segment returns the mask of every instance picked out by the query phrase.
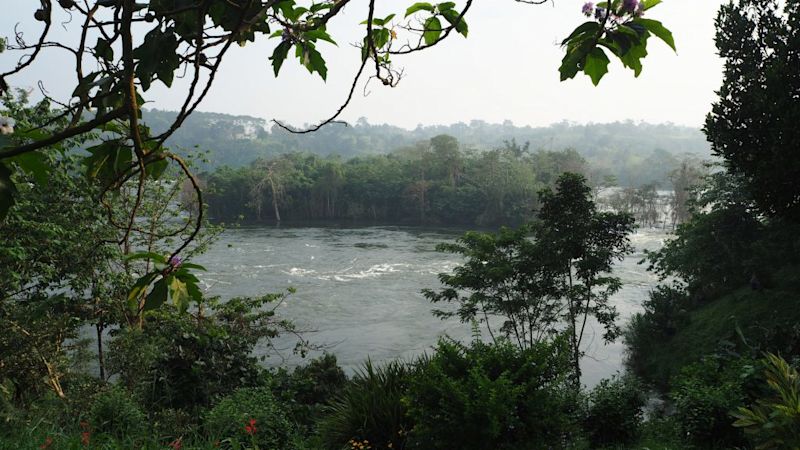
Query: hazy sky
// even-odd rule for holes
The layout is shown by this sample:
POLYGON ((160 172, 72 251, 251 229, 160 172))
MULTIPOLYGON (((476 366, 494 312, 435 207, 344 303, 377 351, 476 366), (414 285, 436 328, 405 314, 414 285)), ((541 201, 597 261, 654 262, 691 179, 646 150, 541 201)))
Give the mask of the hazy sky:
MULTIPOLYGON (((596 88, 582 73, 576 79, 559 83, 558 67, 564 51, 556 44, 585 19, 579 14, 583 1, 559 0, 540 6, 519 4, 511 0, 476 0, 468 17, 470 35, 467 39, 454 35, 432 49, 393 60, 406 74, 397 88, 386 88, 373 82, 368 88, 368 97, 360 90, 342 118, 352 121, 364 115, 372 123, 386 123, 412 128, 419 124, 446 124, 477 119, 493 122, 512 121, 517 125, 546 125, 564 120, 579 122, 605 122, 629 119, 700 126, 721 83, 722 62, 715 53, 713 20, 722 0, 668 0, 650 11, 647 17, 660 20, 673 31, 678 49, 677 55, 657 38, 650 39, 643 73, 637 79, 617 62, 612 62, 611 71, 596 88)), ((313 123, 332 113, 344 99, 359 62, 359 50, 348 45, 362 39, 363 28, 356 24, 365 18, 367 0, 354 0, 328 29, 339 44, 339 48, 323 42, 319 47, 329 64, 328 83, 310 74, 292 58, 285 63, 279 79, 274 78, 268 58, 276 41, 263 41, 230 51, 216 82, 200 110, 251 115, 267 119, 280 118, 294 124, 313 123)), ((8 81, 14 86, 33 88, 40 79, 54 96, 67 94, 74 72, 68 61, 52 52, 41 58, 33 69, 8 81)), ((17 22, 31 41, 39 30, 30 18, 38 3, 33 0, 3 0, 3 13, 0 17, 0 35, 10 37, 17 22)), ((156 86, 145 94, 151 108, 177 109, 184 91, 181 81, 171 89, 156 86)), ((380 0, 380 12, 401 12, 413 0, 380 0)), ((9 69, 20 55, 7 52, 0 56, 0 72, 9 69)), ((73 35, 75 24, 66 25, 73 35)))

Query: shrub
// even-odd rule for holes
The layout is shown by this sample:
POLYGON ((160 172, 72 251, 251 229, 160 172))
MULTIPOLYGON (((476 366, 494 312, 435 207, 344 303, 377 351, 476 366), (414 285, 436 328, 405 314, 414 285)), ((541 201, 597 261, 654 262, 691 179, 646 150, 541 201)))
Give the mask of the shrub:
POLYGON ((127 392, 118 387, 113 387, 105 392, 98 394, 92 406, 89 415, 89 423, 95 431, 110 434, 119 437, 130 436, 142 431, 145 420, 145 415, 139 406, 135 403, 127 392))
POLYGON ((639 382, 631 376, 627 376, 620 378, 604 379, 589 393, 587 412, 584 420, 583 427, 593 448, 603 447, 613 445, 629 444, 639 437, 643 416, 643 409, 646 399, 639 382))
POLYGON ((697 363, 684 367, 681 372, 673 381, 672 397, 677 411, 675 416, 688 440, 699 446, 706 448, 731 448, 744 445, 746 441, 741 430, 734 427, 731 413, 739 406, 747 402, 748 385, 754 382, 756 373, 754 360, 743 358, 725 358, 717 356, 710 356, 697 363))
POLYGON ((340 450, 352 440, 360 443, 367 442, 374 448, 389 448, 400 449, 404 448, 406 435, 411 426, 406 414, 406 408, 402 399, 407 390, 411 369, 407 364, 394 362, 377 367, 367 360, 363 369, 357 372, 350 382, 332 401, 324 410, 324 416, 319 426, 319 434, 324 449, 340 450))
POLYGON ((207 414, 205 418, 205 429, 210 438, 222 440, 228 439, 240 442, 249 442, 253 439, 259 447, 265 449, 289 449, 294 448, 294 431, 283 407, 275 399, 270 389, 263 387, 258 388, 241 388, 220 400, 207 414))
POLYGON ((414 427, 410 431, 408 448, 432 449, 535 449, 561 446, 565 438, 575 430, 575 404, 572 391, 567 385, 566 377, 569 372, 567 347, 559 340, 554 344, 541 343, 524 351, 506 341, 492 345, 476 342, 469 347, 453 341, 440 341, 433 356, 421 360, 411 382, 406 401, 414 427))
POLYGON ((336 356, 327 353, 322 356, 311 360, 307 365, 297 367, 291 372, 280 368, 271 378, 271 385, 274 393, 287 407, 293 422, 303 427, 309 433, 320 417, 322 408, 346 386, 347 378, 342 368, 338 366, 336 356))
POLYGON ((629 322, 623 333, 623 338, 627 348, 626 365, 635 373, 639 375, 648 375, 655 378, 660 378, 656 368, 657 350, 665 341, 671 339, 682 325, 687 324, 690 318, 691 301, 685 290, 678 285, 670 286, 659 285, 649 293, 649 298, 643 302, 644 312, 635 314, 629 322))
POLYGON ((198 411, 209 406, 213 399, 229 394, 238 388, 264 386, 263 369, 252 352, 259 342, 273 338, 282 331, 291 327, 290 323, 277 320, 267 305, 283 298, 282 294, 253 298, 233 298, 222 304, 215 299, 205 300, 204 309, 193 314, 181 312, 167 305, 148 314, 142 330, 122 329, 111 343, 108 366, 112 373, 119 374, 123 384, 139 393, 148 409, 154 411, 165 409, 184 409, 188 411, 198 411))
POLYGON ((753 436, 760 448, 779 449, 793 449, 800 448, 800 376, 795 368, 791 367, 785 360, 770 353, 764 361, 766 380, 771 393, 756 400, 756 404, 751 408, 739 407, 738 411, 732 415, 737 418, 734 426, 743 428, 746 433, 753 436))

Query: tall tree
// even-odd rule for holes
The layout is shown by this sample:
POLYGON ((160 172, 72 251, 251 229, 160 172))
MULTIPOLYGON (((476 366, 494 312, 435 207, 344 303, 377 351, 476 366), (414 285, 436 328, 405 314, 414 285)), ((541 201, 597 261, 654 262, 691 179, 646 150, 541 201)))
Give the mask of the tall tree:
POLYGON ((712 151, 723 158, 729 171, 743 177, 762 213, 788 217, 796 221, 800 220, 800 159, 796 154, 800 144, 800 77, 800 4, 796 1, 780 2, 776 0, 739 0, 722 6, 716 22, 717 28, 716 43, 720 55, 725 61, 723 84, 719 91, 719 98, 706 120, 705 131, 712 145, 712 151))
POLYGON ((614 306, 609 303, 609 298, 621 288, 620 278, 611 276, 613 261, 620 260, 633 250, 628 239, 634 228, 633 217, 623 213, 598 212, 591 198, 591 190, 582 174, 565 173, 559 177, 554 190, 544 189, 540 194, 542 205, 535 233, 539 242, 543 245, 554 270, 560 272, 563 279, 563 292, 567 305, 565 317, 571 345, 574 381, 576 386, 580 384, 581 373, 580 362, 582 344, 588 319, 593 316, 604 328, 604 340, 613 341, 620 331, 615 321, 618 314, 614 306))

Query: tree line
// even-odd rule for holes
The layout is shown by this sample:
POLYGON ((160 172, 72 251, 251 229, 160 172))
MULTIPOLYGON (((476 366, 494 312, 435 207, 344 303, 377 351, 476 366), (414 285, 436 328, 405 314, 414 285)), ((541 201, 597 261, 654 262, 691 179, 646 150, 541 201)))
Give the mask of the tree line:
POLYGON ((289 153, 274 158, 257 160, 249 166, 236 169, 225 167, 203 177, 207 186, 209 213, 214 219, 226 221, 238 219, 259 222, 326 220, 352 220, 420 224, 493 225, 520 223, 529 218, 537 206, 537 192, 542 188, 551 185, 559 174, 566 171, 581 173, 586 171, 586 161, 574 150, 531 152, 528 146, 507 141, 501 148, 483 153, 462 148, 454 137, 441 135, 389 154, 358 157, 347 160, 300 153, 289 153))
POLYGON ((570 172, 586 175, 594 189, 595 200, 605 209, 630 213, 644 226, 673 226, 686 220, 689 215, 684 206, 692 186, 697 185, 704 169, 698 160, 686 159, 667 175, 666 183, 649 182, 639 187, 619 187, 616 176, 602 176, 576 151, 571 149, 556 151, 541 150, 531 151, 529 144, 521 145, 512 140, 495 149, 481 152, 461 145, 457 139, 448 135, 440 135, 384 155, 360 156, 348 159, 296 152, 256 160, 248 166, 236 168, 224 167, 203 175, 210 216, 219 222, 242 221, 252 223, 302 222, 321 220, 344 220, 387 223, 476 226, 518 225, 532 218, 539 207, 538 193, 542 188, 551 187, 561 173, 570 172))

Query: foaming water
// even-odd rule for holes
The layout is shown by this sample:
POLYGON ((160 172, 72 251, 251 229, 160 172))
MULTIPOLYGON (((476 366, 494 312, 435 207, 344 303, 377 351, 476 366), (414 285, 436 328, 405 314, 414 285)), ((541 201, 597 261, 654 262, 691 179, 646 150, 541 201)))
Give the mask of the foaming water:
MULTIPOLYGON (((435 251, 436 245, 457 238, 460 231, 393 227, 344 228, 280 228, 259 227, 227 230, 208 252, 196 260, 209 270, 199 276, 210 294, 225 297, 262 295, 292 287, 298 291, 278 309, 280 317, 293 320, 301 330, 315 330, 304 335, 313 342, 326 346, 346 369, 351 370, 363 363, 367 357, 377 362, 400 358, 410 359, 428 350, 444 335, 465 340, 471 337, 469 325, 453 320, 443 321, 432 316, 433 307, 420 293, 421 288, 440 288, 437 274, 451 272, 461 262, 457 256, 435 251)), ((641 309, 641 303, 658 280, 639 263, 645 251, 661 248, 667 235, 657 230, 641 230, 631 237, 636 252, 617 264, 614 269, 625 285, 611 300, 620 313, 621 323, 641 309)), ((590 323, 586 343, 587 358, 583 361, 586 385, 591 385, 621 369, 624 348, 620 342, 604 345, 597 324, 590 323)), ((268 362, 292 365, 302 363, 302 359, 290 353, 295 343, 288 336, 275 341, 276 347, 286 349, 281 356, 269 358, 268 362)))

